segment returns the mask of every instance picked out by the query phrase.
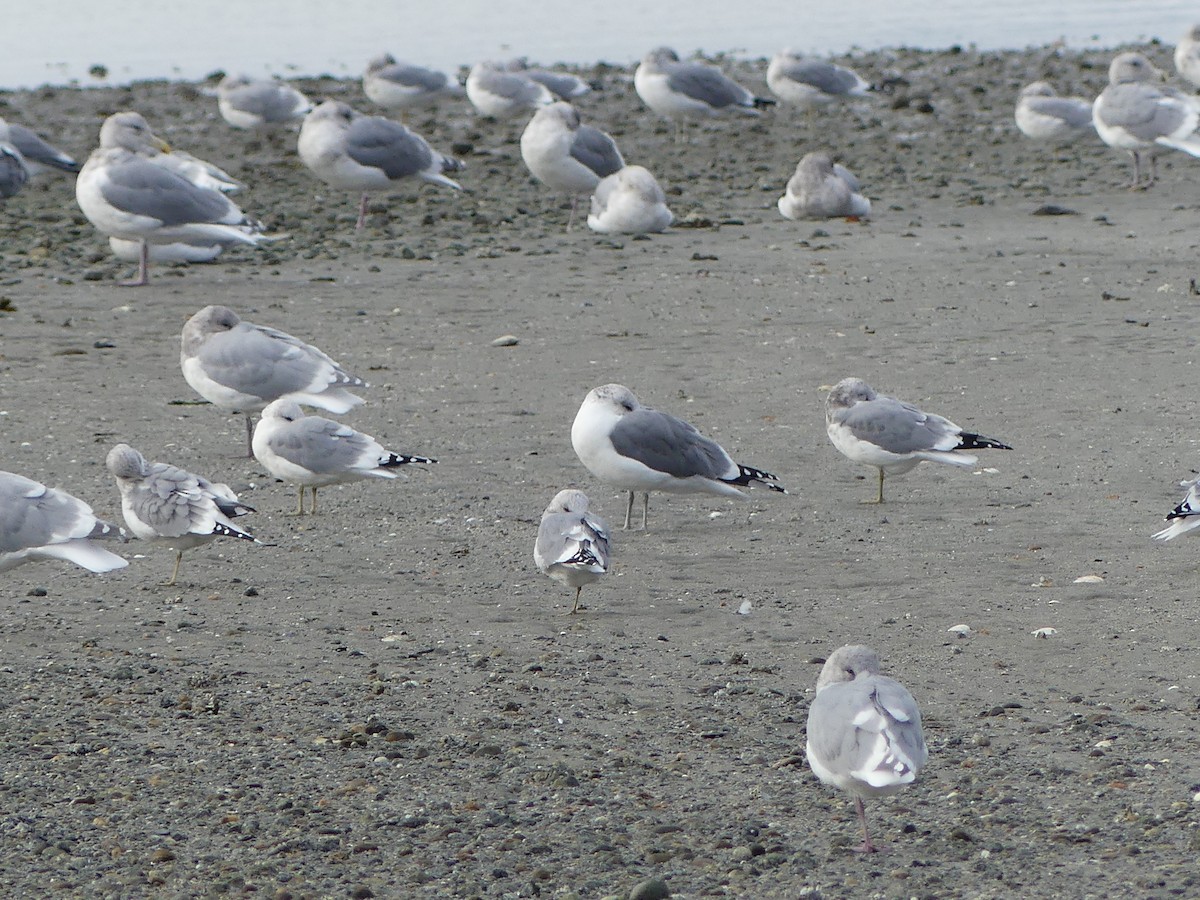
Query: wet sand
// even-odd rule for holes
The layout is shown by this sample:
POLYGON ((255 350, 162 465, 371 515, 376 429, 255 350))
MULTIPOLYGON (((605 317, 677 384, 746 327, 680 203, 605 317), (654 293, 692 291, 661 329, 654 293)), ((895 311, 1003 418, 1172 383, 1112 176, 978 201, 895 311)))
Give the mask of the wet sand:
MULTIPOLYGON (((904 74, 894 94, 810 119, 788 112, 691 128, 685 145, 638 103, 627 70, 587 70, 605 85, 579 107, 663 182, 681 227, 646 240, 564 232, 568 206, 526 175, 511 126, 474 120, 464 102, 417 129, 467 162, 463 195, 424 186, 374 198, 366 231, 353 233, 357 197, 326 189, 298 165, 290 138, 270 142, 230 132, 192 86, 7 93, 0 115, 41 127, 83 158, 105 114, 135 107, 173 144, 219 164, 251 185, 240 204, 290 239, 189 268, 155 267, 148 289, 117 288, 129 272, 75 208, 70 179, 47 176, 5 206, 0 289, 0 466, 67 489, 119 520, 119 499, 102 459, 117 441, 232 485, 258 512, 244 521, 269 547, 217 542, 185 554, 179 586, 163 589, 172 553, 131 541, 129 569, 102 577, 46 563, 6 573, 0 610, 0 736, 4 751, 0 874, 15 894, 101 896, 607 897, 661 878, 674 897, 1164 897, 1194 894, 1200 819, 1193 546, 1150 541, 1197 465, 1192 434, 1200 161, 1165 156, 1152 191, 1127 192, 1128 162, 1098 142, 1062 151, 1023 142, 1010 117, 1018 88, 1041 76, 1066 93, 1098 93, 1110 54, 873 52, 852 61, 869 79, 904 74), (243 457, 244 422, 196 400, 178 370, 178 332, 189 315, 213 301, 312 341, 371 382, 366 404, 344 419, 393 447, 441 460, 404 481, 323 489, 320 516, 294 519, 295 492, 243 457), (568 617, 572 594, 537 574, 530 557, 540 512, 558 489, 578 485, 615 527, 626 500, 590 478, 570 449, 569 426, 586 391, 611 380, 629 384, 645 403, 686 417, 742 461, 778 474, 792 493, 750 492, 750 502, 654 495, 648 533, 615 531, 613 573, 583 593, 587 612, 568 617), (858 859, 853 802, 819 783, 802 761, 806 710, 823 656, 848 641, 872 644, 923 707, 931 764, 911 790, 867 805, 874 832, 891 852, 858 859), (844 460, 825 438, 826 387, 849 374, 1015 447, 982 455, 980 473, 930 465, 888 482, 888 502, 869 507, 875 473, 844 460), (831 147, 860 178, 876 212, 870 222, 788 223, 774 205, 800 156, 831 147), (1049 203, 1075 214, 1032 215, 1049 203)), ((303 82, 302 88, 367 106, 355 82, 303 82)), ((761 93, 763 65, 739 67, 761 93)))

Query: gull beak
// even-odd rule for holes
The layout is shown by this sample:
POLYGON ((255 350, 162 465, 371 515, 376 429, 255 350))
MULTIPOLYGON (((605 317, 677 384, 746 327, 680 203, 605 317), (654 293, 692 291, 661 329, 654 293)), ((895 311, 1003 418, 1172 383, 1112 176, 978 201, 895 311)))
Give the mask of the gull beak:
POLYGON ((160 151, 164 153, 170 153, 172 148, 167 142, 154 135, 153 140, 160 151))

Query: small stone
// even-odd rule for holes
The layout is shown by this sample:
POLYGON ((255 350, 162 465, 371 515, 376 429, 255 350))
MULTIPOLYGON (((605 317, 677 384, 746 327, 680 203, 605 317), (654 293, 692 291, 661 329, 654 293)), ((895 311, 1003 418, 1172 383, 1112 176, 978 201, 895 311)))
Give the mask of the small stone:
POLYGON ((663 879, 653 878, 640 883, 633 888, 629 895, 629 900, 664 900, 672 895, 669 888, 663 879))
POLYGON ((518 346, 520 340, 514 335, 509 334, 498 337, 491 342, 491 346, 498 347, 518 346))

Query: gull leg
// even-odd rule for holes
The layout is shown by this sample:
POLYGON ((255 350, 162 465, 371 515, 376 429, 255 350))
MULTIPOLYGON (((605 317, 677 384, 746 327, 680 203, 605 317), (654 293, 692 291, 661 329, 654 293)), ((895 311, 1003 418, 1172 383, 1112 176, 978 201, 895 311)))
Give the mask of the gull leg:
POLYGON ((298 516, 303 516, 304 512, 303 504, 305 489, 305 487, 302 483, 299 488, 298 506, 295 515, 298 516))
POLYGON ((368 195, 364 192, 361 197, 359 209, 359 214, 356 225, 356 231, 360 230, 364 227, 366 218, 368 201, 368 195))
POLYGON ((311 496, 310 515, 316 515, 317 511, 317 486, 311 486, 311 496))
POLYGON ((648 511, 649 493, 648 491, 643 494, 643 514, 642 529, 643 531, 647 530, 648 524, 648 511))
POLYGON ((573 195, 571 199, 571 210, 566 230, 568 233, 572 231, 574 220, 576 215, 578 200, 578 196, 573 195))
POLYGON ((255 458, 254 455, 252 442, 254 426, 253 417, 250 413, 246 413, 247 448, 247 458, 255 458))
POLYGON ((1148 188, 1157 182, 1157 156, 1153 155, 1150 157, 1151 169, 1151 173, 1149 181, 1146 183, 1145 188, 1148 188))
POLYGON ((630 526, 635 496, 635 492, 630 491, 625 520, 623 527, 623 530, 629 530, 630 526))
POLYGON ((1139 154, 1135 151, 1129 151, 1133 161, 1133 181, 1127 186, 1131 190, 1135 190, 1139 188, 1140 174, 1140 163, 1139 154))
POLYGON ((856 806, 862 829, 864 840, 862 845, 855 849, 855 852, 866 854, 880 852, 881 848, 875 845, 870 839, 867 826, 864 804, 861 798, 855 797, 856 806))
POLYGON ((581 591, 581 586, 577 587, 577 591, 574 605, 570 613, 571 614, 575 614, 580 608, 579 603, 581 591))
POLYGON ((148 284, 148 271, 149 255, 148 244, 144 239, 140 242, 139 259, 139 267, 137 279, 131 281, 121 282, 121 286, 133 287, 138 286, 144 286, 148 284))
POLYGON ((172 574, 170 579, 162 584, 162 586, 174 586, 176 583, 178 572, 179 571, 182 557, 182 550, 177 551, 177 555, 172 574))

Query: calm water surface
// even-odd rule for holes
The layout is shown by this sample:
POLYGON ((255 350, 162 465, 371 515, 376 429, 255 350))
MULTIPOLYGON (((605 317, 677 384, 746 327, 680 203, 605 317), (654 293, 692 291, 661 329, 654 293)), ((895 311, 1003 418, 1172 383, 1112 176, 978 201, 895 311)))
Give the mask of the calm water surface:
POLYGON ((556 0, 248 0, 104 0, 98 4, 68 0, 22 1, 7 12, 0 40, 0 89, 47 84, 113 84, 148 78, 199 79, 217 69, 260 75, 359 75, 368 58, 386 49, 402 59, 450 70, 481 59, 524 55, 540 63, 607 61, 626 65, 660 43, 673 46, 681 53, 726 51, 749 57, 767 56, 784 46, 823 54, 893 46, 932 48, 974 44, 981 49, 1023 48, 1064 40, 1071 47, 1107 47, 1156 37, 1172 45, 1200 15, 1200 4, 1178 0, 1011 0, 843 0, 837 4, 774 0, 610 0, 601 4, 556 0), (107 67, 107 79, 101 81, 88 73, 94 64, 107 67))

